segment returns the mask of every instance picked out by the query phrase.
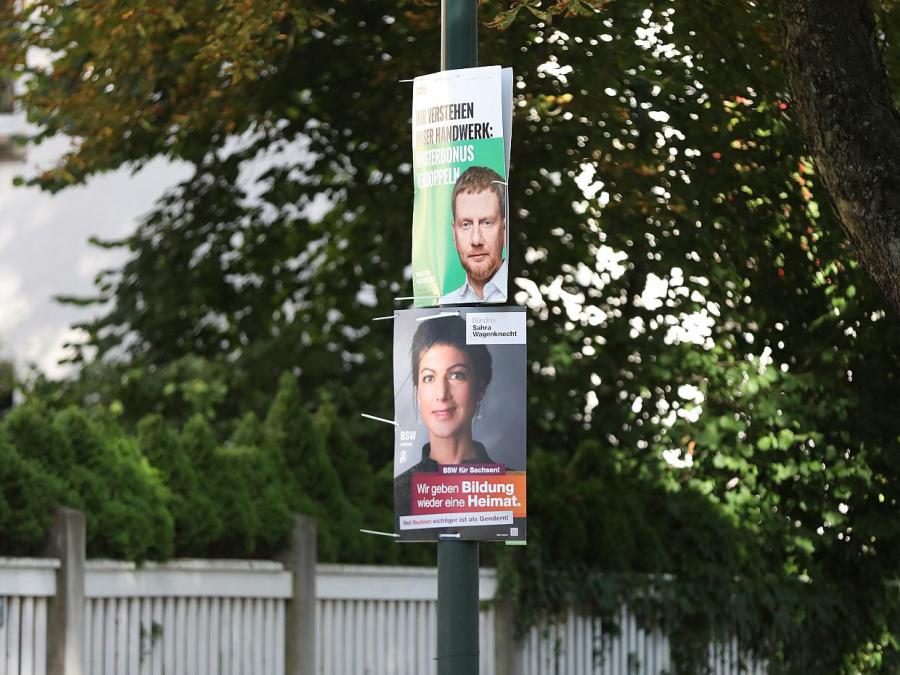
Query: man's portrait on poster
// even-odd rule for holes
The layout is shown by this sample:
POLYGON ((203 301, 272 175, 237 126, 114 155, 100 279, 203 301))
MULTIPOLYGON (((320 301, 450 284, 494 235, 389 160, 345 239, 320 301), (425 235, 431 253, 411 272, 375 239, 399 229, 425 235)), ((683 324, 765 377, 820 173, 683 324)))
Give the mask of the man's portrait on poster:
POLYGON ((506 239, 506 182, 495 170, 481 166, 472 166, 465 170, 456 181, 451 197, 452 227, 453 237, 460 263, 466 273, 466 279, 460 287, 440 297, 440 304, 503 303, 507 298, 507 262, 503 256, 506 239))

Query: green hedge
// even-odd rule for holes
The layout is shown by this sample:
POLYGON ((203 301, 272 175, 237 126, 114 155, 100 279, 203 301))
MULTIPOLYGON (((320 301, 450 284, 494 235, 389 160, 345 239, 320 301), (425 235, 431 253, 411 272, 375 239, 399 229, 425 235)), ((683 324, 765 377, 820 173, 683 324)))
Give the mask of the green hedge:
POLYGON ((120 426, 111 413, 68 408, 54 409, 39 401, 31 401, 11 411, 0 423, 0 555, 34 555, 42 550, 55 506, 66 505, 86 512, 88 556, 134 560, 176 557, 271 557, 285 546, 295 513, 306 513, 318 518, 320 559, 353 562, 395 562, 399 547, 380 545, 359 533, 359 527, 390 529, 391 514, 378 490, 390 490, 390 481, 372 471, 363 452, 344 432, 333 407, 327 403, 312 414, 305 406, 294 378, 286 374, 265 420, 251 414, 241 420, 228 441, 220 442, 206 417, 197 413, 182 428, 172 428, 159 415, 143 418, 132 435, 120 426))

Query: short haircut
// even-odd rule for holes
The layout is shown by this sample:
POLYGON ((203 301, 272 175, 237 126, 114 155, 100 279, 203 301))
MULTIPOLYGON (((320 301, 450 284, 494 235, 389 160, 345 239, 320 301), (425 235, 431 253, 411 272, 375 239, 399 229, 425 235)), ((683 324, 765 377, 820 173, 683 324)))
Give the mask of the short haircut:
POLYGON ((456 199, 459 194, 477 194, 487 190, 492 190, 497 197, 501 215, 505 221, 506 211, 506 181, 495 171, 487 167, 477 166, 471 166, 460 175, 455 184, 451 197, 451 203, 453 222, 456 223, 456 199))
POLYGON ((492 378, 492 358, 487 347, 482 344, 473 345, 466 343, 466 321, 458 316, 445 316, 422 320, 414 335, 411 347, 411 371, 414 389, 418 387, 420 361, 423 354, 434 345, 447 345, 455 347, 466 353, 471 361, 482 393, 486 390, 492 378))

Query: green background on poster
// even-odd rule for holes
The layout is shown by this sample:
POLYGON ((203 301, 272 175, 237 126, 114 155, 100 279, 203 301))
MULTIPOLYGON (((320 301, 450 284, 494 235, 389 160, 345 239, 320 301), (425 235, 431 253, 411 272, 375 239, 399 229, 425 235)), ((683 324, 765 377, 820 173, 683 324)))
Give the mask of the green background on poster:
MULTIPOLYGON (((451 197, 454 185, 451 184, 419 188, 415 193, 412 252, 413 284, 416 306, 432 306, 438 303, 439 296, 458 288, 465 280, 465 272, 460 264, 453 239, 451 197)), ((483 166, 493 169, 506 180, 506 174, 503 137, 485 139, 458 141, 450 143, 416 148, 416 152, 439 147, 456 147, 470 145, 474 147, 474 159, 470 161, 430 165, 421 173, 448 168, 458 169, 460 174, 471 166, 483 166)), ((504 247, 504 259, 508 255, 504 247)), ((507 242, 509 225, 507 221, 507 242)))

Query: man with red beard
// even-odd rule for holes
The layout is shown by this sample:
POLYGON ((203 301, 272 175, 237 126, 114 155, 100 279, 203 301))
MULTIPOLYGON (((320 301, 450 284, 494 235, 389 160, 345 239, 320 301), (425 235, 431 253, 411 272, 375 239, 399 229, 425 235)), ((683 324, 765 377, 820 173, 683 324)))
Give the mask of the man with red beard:
POLYGON ((462 173, 455 184, 451 199, 453 219, 452 227, 454 240, 461 264, 466 272, 466 280, 461 287, 450 292, 440 298, 440 304, 497 303, 507 302, 507 261, 502 257, 505 244, 506 183, 500 175, 488 167, 472 166, 462 173))

